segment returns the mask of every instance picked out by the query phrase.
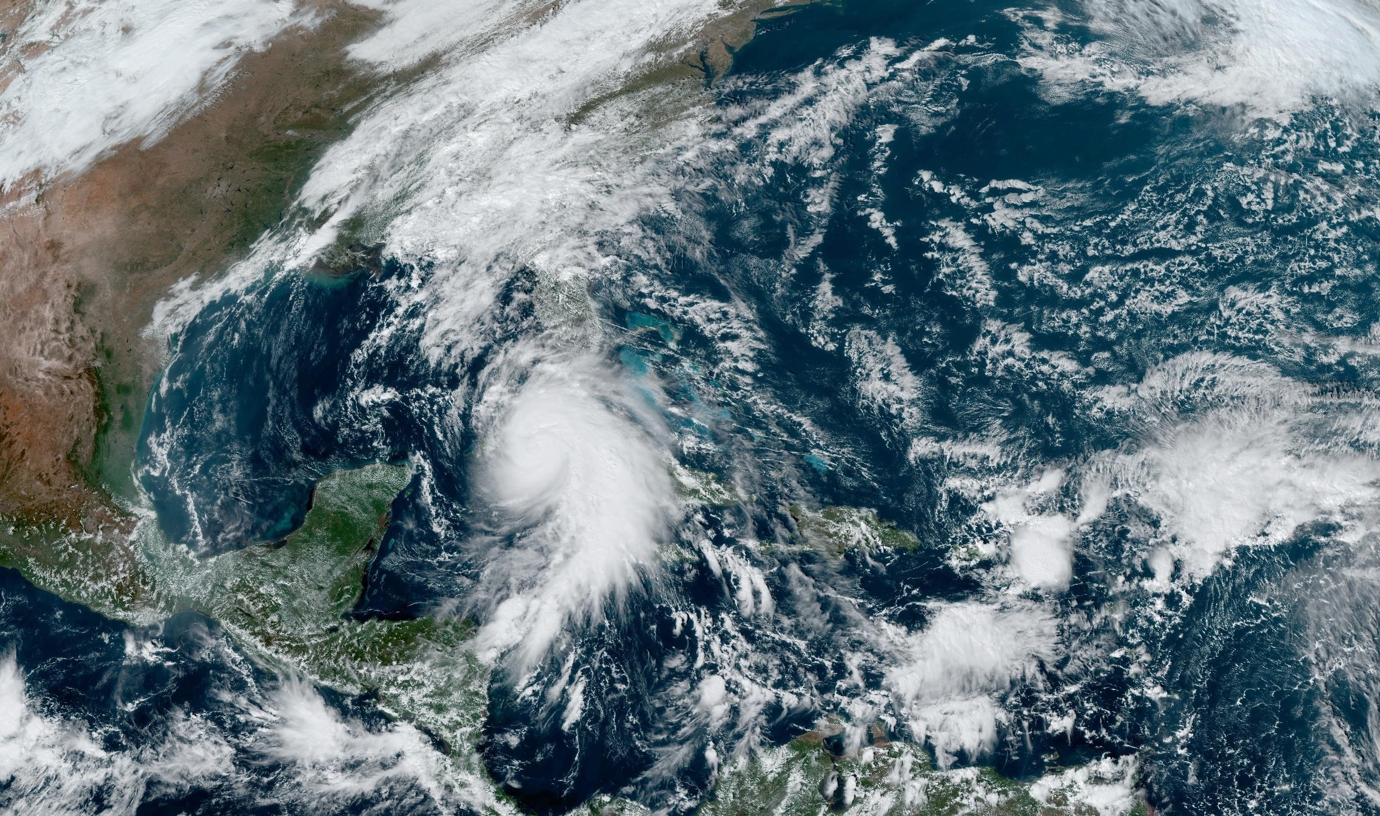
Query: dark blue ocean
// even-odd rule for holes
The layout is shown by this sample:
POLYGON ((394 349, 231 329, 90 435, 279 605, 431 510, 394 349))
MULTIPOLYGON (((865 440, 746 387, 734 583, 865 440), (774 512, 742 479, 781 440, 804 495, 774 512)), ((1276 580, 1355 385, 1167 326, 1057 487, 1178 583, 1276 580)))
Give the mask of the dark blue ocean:
MULTIPOLYGON (((667 535, 681 550, 561 631, 535 665, 495 660, 479 753, 496 784, 527 813, 564 814, 607 794, 685 814, 714 796, 718 755, 743 741, 779 748, 865 699, 890 740, 916 742, 934 761, 991 768, 1018 782, 1102 758, 1136 757, 1136 786, 1156 814, 1380 813, 1380 626, 1371 464, 1380 453, 1377 254, 1380 156, 1373 108, 1320 94, 1281 120, 1242 104, 1163 100, 1111 81, 1051 82, 1040 60, 1107 37, 1084 6, 844 0, 766 16, 725 75, 706 78, 716 147, 674 166, 676 208, 639 217, 640 245, 609 235, 603 250, 618 262, 587 286, 630 424, 667 443, 674 465, 734 487, 741 500, 704 503, 667 535), (1050 641, 966 691, 995 701, 992 739, 946 742, 915 732, 924 698, 897 691, 903 658, 878 644, 922 640, 947 610, 985 604, 1050 641), (804 513, 827 507, 867 508, 918 542, 912 547, 758 546, 808 538, 804 513), (1068 522, 1062 578, 1022 567, 1020 531, 1068 522), (707 718, 696 690, 712 675, 740 693, 730 715, 707 718), (746 566, 731 579, 705 552, 733 552, 746 566), (1002 495, 1024 508, 1003 516, 1002 495)), ((206 555, 279 539, 301 524, 318 478, 370 462, 413 462, 414 474, 369 569, 354 621, 460 614, 482 628, 491 618, 493 565, 521 557, 526 533, 494 521, 477 463, 489 454, 482 421, 496 366, 542 327, 543 279, 517 261, 507 268, 475 341, 458 362, 423 355, 427 303, 406 294, 445 272, 384 257, 358 270, 277 273, 208 305, 178 333, 143 424, 138 475, 166 535, 206 555)), ((137 784, 135 813, 425 813, 443 805, 419 782, 329 799, 298 798, 290 760, 263 754, 252 712, 289 680, 255 665, 216 623, 188 612, 150 629, 130 628, 63 601, 0 571, 0 654, 12 653, 34 716, 93 745, 64 772, 90 776, 66 807, 97 814, 137 784), (152 772, 191 718, 230 772, 213 777, 152 772)), ((393 720, 369 701, 319 689, 334 718, 360 734, 387 732, 393 720)), ((1127 23, 1125 38, 1142 50, 1206 48, 1191 28, 1155 42, 1127 23)), ((0 775, 0 805, 37 795, 0 775)))

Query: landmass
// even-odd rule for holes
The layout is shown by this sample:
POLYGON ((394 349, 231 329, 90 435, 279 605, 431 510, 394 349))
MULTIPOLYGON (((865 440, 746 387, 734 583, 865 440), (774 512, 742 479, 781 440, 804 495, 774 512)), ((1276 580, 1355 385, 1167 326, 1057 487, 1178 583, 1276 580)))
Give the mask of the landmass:
MULTIPOLYGON (((386 532, 391 504, 412 477, 405 466, 380 463, 323 478, 302 526, 285 538, 202 559, 164 536, 140 501, 133 458, 148 395, 167 359, 162 339, 146 334, 155 307, 180 281, 211 279, 246 254, 259 237, 293 217, 295 195, 323 150, 349 132, 355 113, 411 76, 378 74, 349 61, 344 48, 380 22, 380 13, 331 0, 313 0, 309 25, 293 26, 262 51, 243 55, 228 86, 153 144, 125 144, 79 174, 50 178, 36 174, 0 191, 0 327, 0 565, 14 567, 37 586, 115 619, 146 626, 188 608, 216 620, 255 660, 278 672, 300 674, 346 693, 374 695, 381 709, 426 731, 452 759, 452 787, 473 807, 496 814, 514 811, 489 778, 475 747, 486 706, 487 670, 465 646, 471 624, 445 614, 393 622, 353 616, 370 560, 386 532)), ((761 816, 859 808, 876 814, 987 813, 1085 814, 1092 807, 1061 786, 1039 799, 1030 788, 983 770, 937 771, 916 747, 878 739, 857 755, 835 756, 819 731, 786 745, 732 761, 722 769, 717 797, 703 806, 704 816, 761 816)), ((791 7, 743 3, 684 42, 667 43, 662 57, 611 94, 592 100, 571 115, 573 121, 616 97, 660 85, 707 85, 724 76, 761 16, 788 13, 791 7)), ((804 543, 838 554, 852 548, 913 548, 919 542, 864 508, 790 509, 804 543)), ((704 473, 682 479, 691 501, 734 504, 737 494, 704 473)), ((29 12, 29 3, 0 1, 0 27, 8 31, 29 12)), ((23 66, 0 42, 0 87, 23 66)), ((345 273, 360 251, 335 252, 345 273)))
POLYGON ((351 114, 389 82, 347 62, 344 46, 377 23, 379 13, 325 0, 310 6, 317 24, 293 27, 262 51, 242 56, 235 75, 214 101, 175 127, 155 145, 125 144, 79 175, 45 179, 38 172, 0 191, 0 214, 7 239, 0 243, 0 438, 0 517, 19 523, 56 522, 70 532, 133 526, 117 499, 134 497, 131 464, 147 395, 168 356, 159 339, 145 336, 155 305, 181 280, 214 276, 246 252, 260 235, 287 217, 296 192, 326 146, 348 132, 351 114))

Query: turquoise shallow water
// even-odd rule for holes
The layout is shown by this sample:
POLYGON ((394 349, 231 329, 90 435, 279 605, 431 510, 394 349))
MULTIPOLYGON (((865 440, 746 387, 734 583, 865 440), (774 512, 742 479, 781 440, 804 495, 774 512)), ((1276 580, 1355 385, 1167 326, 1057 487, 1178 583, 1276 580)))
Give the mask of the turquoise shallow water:
MULTIPOLYGON (((666 463, 722 490, 670 524, 656 569, 642 571, 590 619, 570 622, 534 664, 496 658, 481 754, 496 783, 528 811, 560 814, 606 794, 685 814, 710 796, 732 745, 783 746, 831 717, 883 723, 882 737, 919 744, 939 765, 989 767, 1020 781, 1103 757, 1138 757, 1137 787, 1158 813, 1375 813, 1377 624, 1373 573, 1377 428, 1376 117, 1367 105, 1321 93, 1282 117, 1187 96, 1165 102, 1134 82, 1099 79, 1089 66, 1125 47, 1127 71, 1212 48, 1213 19, 1167 28, 1107 34, 1082 6, 851 2, 811 6, 767 20, 715 85, 701 150, 671 163, 674 206, 639 217, 636 235, 599 236, 610 263, 588 284, 621 416, 664 446, 666 463), (864 508, 913 537, 906 546, 820 546, 829 508, 864 508), (1054 77, 1053 56, 1083 54, 1082 78, 1054 77), (938 641, 957 614, 981 635, 938 641), (981 698, 992 708, 942 709, 981 698)), ((286 273, 209 305, 182 331, 143 428, 140 478, 169 536, 209 552, 277 539, 300 523, 318 477, 366 461, 411 459, 417 466, 367 578, 355 618, 464 614, 482 627, 498 617, 495 565, 521 564, 540 517, 513 524, 485 494, 483 409, 504 359, 541 331, 549 281, 518 263, 461 365, 424 356, 425 304, 408 295, 446 272, 392 261, 331 286, 286 273)), ((234 785, 149 793, 147 812, 311 812, 278 790, 286 770, 254 761, 253 724, 220 711, 224 695, 259 699, 277 680, 240 664, 210 623, 178 619, 151 637, 173 649, 160 692, 118 711, 121 629, 66 609, 63 650, 35 640, 62 607, 10 577, 2 596, 24 607, 0 631, 43 705, 109 735, 107 751, 132 754, 182 712, 203 714, 243 770, 234 785), (82 643, 105 678, 74 691, 54 668, 82 643), (232 657, 207 658, 184 629, 232 657)), ((344 812, 425 812, 431 795, 400 781, 398 788, 330 805, 344 812)), ((330 706, 365 731, 388 727, 369 702, 327 695, 330 706)))

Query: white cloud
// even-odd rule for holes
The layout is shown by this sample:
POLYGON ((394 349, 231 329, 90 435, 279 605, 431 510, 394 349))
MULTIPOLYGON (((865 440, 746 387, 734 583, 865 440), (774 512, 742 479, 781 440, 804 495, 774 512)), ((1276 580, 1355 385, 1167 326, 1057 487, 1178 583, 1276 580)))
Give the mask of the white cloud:
POLYGON ((1032 511, 1029 505, 1049 496, 1063 484, 1064 471, 1052 469, 1030 485, 1001 491, 993 500, 983 505, 984 509, 1008 530, 1010 538, 1010 562, 1017 575, 1029 585, 1044 589, 1059 590, 1066 589, 1072 577, 1072 539, 1077 524, 1061 513, 1032 511))
POLYGON ((49 175, 81 171, 113 147, 135 140, 155 141, 224 84, 244 52, 262 48, 291 22, 294 4, 286 0, 48 0, 15 31, 8 52, 15 64, 0 67, 15 72, 7 87, 0 83, 0 188, 5 188, 37 169, 49 175))
POLYGON ((543 655, 568 620, 598 616, 604 601, 622 591, 637 575, 652 567, 675 501, 666 459, 632 420, 620 414, 598 390, 598 379, 576 377, 553 366, 540 368, 513 392, 492 393, 481 410, 493 416, 484 442, 487 454, 478 474, 483 497, 494 509, 499 527, 514 539, 514 548, 493 552, 480 589, 495 604, 477 639, 477 649, 489 660, 520 643, 520 658, 529 663, 543 655))
POLYGON ((302 681, 288 677, 269 699, 268 720, 254 742, 262 755, 289 765, 304 796, 320 805, 322 796, 347 801, 357 796, 372 794, 391 781, 403 781, 418 785, 439 802, 444 794, 440 781, 446 761, 420 732, 406 723, 391 723, 381 730, 369 731, 357 722, 348 721, 328 705, 315 688, 302 681))
POLYGON ((915 738, 932 744, 941 768, 948 768, 961 752, 973 760, 994 749, 998 725, 1003 715, 995 697, 1032 674, 1040 661, 1052 659, 1058 651, 1055 621, 1046 609, 1033 605, 997 606, 975 602, 935 606, 936 614, 922 633, 902 637, 896 647, 902 662, 886 672, 886 683, 915 738))
MULTIPOLYGON (((1133 450, 1099 456, 1090 469, 1089 481, 1103 480, 1110 489, 1132 497, 1161 516, 1169 534, 1162 546, 1194 579, 1204 578, 1239 545, 1279 543, 1302 524, 1321 519, 1350 523, 1360 511, 1380 498, 1380 464, 1368 433, 1376 410, 1361 400, 1351 403, 1315 397, 1311 389, 1284 377, 1269 366, 1226 356, 1198 353, 1175 358, 1151 370, 1136 390, 1108 395, 1108 403, 1128 412, 1116 419, 1142 428, 1141 443, 1133 450)), ((1166 576, 1172 567, 1159 552, 1152 563, 1158 579, 1166 576)))
POLYGON ((1273 2, 1249 2, 1245 0, 1170 0, 1154 3, 1128 2, 1124 0, 1085 0, 1084 6, 1100 39, 1088 47, 1054 47, 1059 41, 1046 30, 1031 38, 1037 47, 1021 61, 1059 86, 1087 82, 1136 91, 1152 104, 1189 103, 1242 107, 1259 116, 1282 117, 1311 103, 1315 97, 1372 97, 1380 78, 1380 10, 1365 0, 1277 0, 1273 2))

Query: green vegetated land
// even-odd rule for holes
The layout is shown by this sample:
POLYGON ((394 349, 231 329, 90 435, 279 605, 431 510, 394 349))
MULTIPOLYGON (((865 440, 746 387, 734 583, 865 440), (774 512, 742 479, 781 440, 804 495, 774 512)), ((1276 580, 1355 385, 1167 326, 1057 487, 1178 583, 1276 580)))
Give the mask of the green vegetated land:
MULTIPOLYGON (((1091 799, 1100 798, 1104 807, 1119 798, 1130 799, 1124 787, 1127 764, 1107 761, 1104 767, 1087 767, 1055 771, 1033 785, 1003 777, 991 768, 935 769, 928 755, 911 744, 887 741, 880 725, 874 727, 875 744, 848 756, 835 756, 826 748, 823 733, 814 730, 783 747, 768 749, 735 763, 721 774, 714 798, 701 808, 701 816, 821 816, 828 813, 849 813, 866 816, 1105 816, 1091 799), (1093 797, 1098 788, 1107 796, 1093 797)), ((1123 812, 1128 816, 1146 816, 1145 803, 1133 798, 1123 812)))
POLYGON ((397 621, 355 618, 350 614, 361 594, 366 569, 386 529, 391 504, 411 478, 408 466, 376 464, 330 474, 317 484, 313 504, 300 528, 279 542, 254 544, 243 549, 203 559, 163 537, 152 520, 145 520, 132 540, 119 529, 74 535, 62 528, 11 527, 0 531, 0 565, 16 568, 37 586, 119 620, 144 626, 183 610, 197 611, 216 621, 259 662, 275 670, 300 675, 347 693, 373 693, 382 709, 419 728, 447 747, 452 760, 452 783, 473 795, 475 804, 505 810, 474 749, 486 704, 487 671, 463 644, 472 629, 466 621, 443 616, 397 621))
MULTIPOLYGON (((319 482, 302 526, 284 539, 202 559, 166 539, 148 519, 132 541, 118 531, 75 536, 58 527, 46 532, 26 526, 0 531, 0 565, 14 567, 40 587, 117 619, 144 625, 189 608, 214 619, 263 665, 305 677, 347 693, 373 693, 382 709, 419 728, 448 748, 452 785, 485 811, 509 813, 514 809, 489 778, 475 747, 486 706, 487 670, 464 644, 472 625, 451 617, 425 617, 408 621, 360 620, 350 615, 362 592, 365 571, 388 526, 390 506, 412 477, 407 466, 376 464, 331 474, 319 482)), ((853 756, 836 757, 825 748, 823 733, 814 731, 782 747, 762 749, 747 758, 730 762, 722 769, 715 796, 701 807, 701 816, 817 816, 830 811, 872 816, 1007 816, 1093 816, 1100 813, 1082 799, 1088 774, 1071 771, 1048 785, 1042 800, 1033 796, 1029 785, 1004 778, 989 769, 937 770, 925 752, 907 743, 889 742, 880 726, 872 730, 875 744, 853 756)), ((804 534, 832 553, 856 546, 915 547, 914 538, 878 521, 871 511, 843 508, 808 511, 792 510, 804 534)), ((590 804, 597 811, 643 811, 623 799, 607 798, 590 804)), ((1144 813, 1139 803, 1129 813, 1144 813)))

